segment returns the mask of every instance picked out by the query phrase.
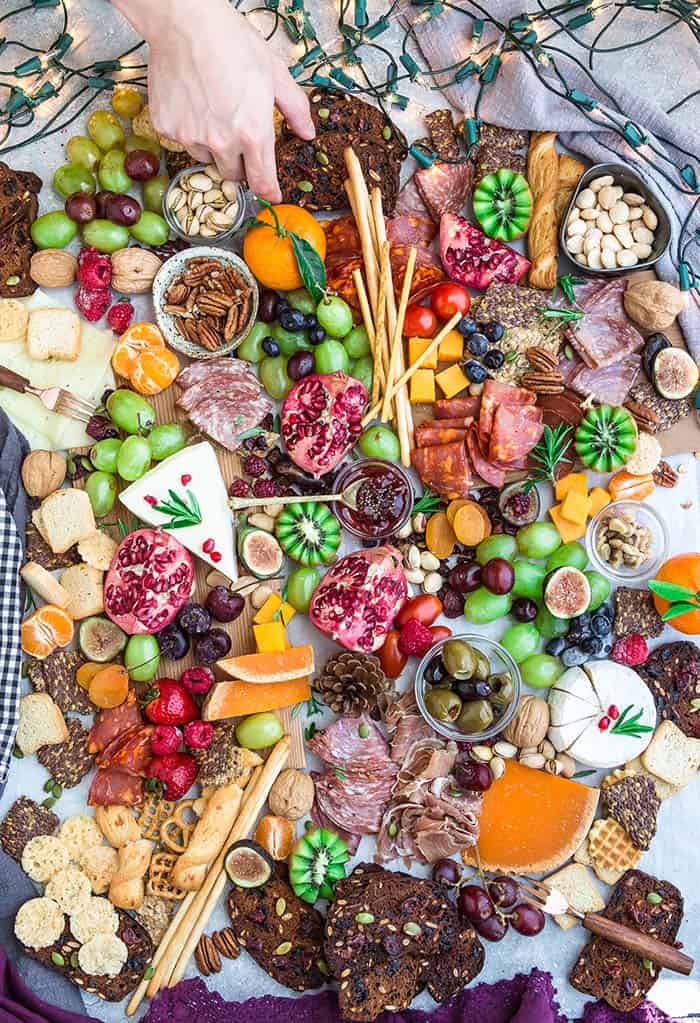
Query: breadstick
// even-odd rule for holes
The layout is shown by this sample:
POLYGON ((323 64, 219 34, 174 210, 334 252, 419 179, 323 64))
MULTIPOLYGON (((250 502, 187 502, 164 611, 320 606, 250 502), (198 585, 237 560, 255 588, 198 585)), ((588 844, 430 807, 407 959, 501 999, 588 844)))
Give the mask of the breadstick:
POLYGON ((186 891, 194 891, 200 888, 207 874, 208 865, 216 858, 228 836, 239 812, 243 790, 236 784, 229 784, 220 788, 212 795, 195 827, 186 850, 179 856, 171 872, 171 878, 174 886, 186 891))
POLYGON ((371 305, 375 322, 377 317, 378 281, 378 267, 375 246, 376 231, 372 231, 369 224, 369 202, 366 186, 359 161, 351 147, 347 147, 343 152, 349 179, 345 186, 361 240, 362 253, 371 305))
POLYGON ((557 276, 557 256, 558 250, 557 223, 554 206, 554 197, 558 186, 559 164, 558 156, 555 146, 556 132, 533 132, 530 139, 527 168, 528 180, 535 201, 528 231, 528 253, 532 263, 528 280, 531 286, 543 289, 550 289, 556 286, 557 276))
POLYGON ((410 247, 403 283, 396 326, 393 333, 391 343, 392 347, 387 378, 387 388, 385 392, 381 415, 381 420, 385 421, 389 418, 391 405, 390 387, 395 379, 403 344, 403 326, 412 284, 417 252, 415 246, 410 247))
POLYGON ((381 255, 378 303, 376 342, 376 347, 374 359, 374 365, 378 380, 377 399, 387 384, 387 373, 388 369, 386 347, 386 298, 388 254, 388 246, 385 242, 381 255))
MULTIPOLYGON (((353 280, 355 285, 366 331, 368 335, 373 361, 373 377, 371 401, 375 402, 379 396, 380 388, 383 384, 383 369, 377 360, 378 347, 376 334, 368 299, 360 269, 354 269, 353 274, 353 280)), ((380 277, 380 294, 381 292, 381 275, 380 277)))
POLYGON ((114 906, 127 910, 134 910, 139 908, 143 902, 145 891, 143 878, 148 869, 155 843, 145 839, 139 839, 122 846, 118 851, 117 869, 110 883, 108 897, 114 906))
POLYGON ((555 132, 533 132, 530 137, 527 159, 527 180, 535 200, 546 191, 557 187, 559 176, 559 160, 555 145, 557 136, 555 132))

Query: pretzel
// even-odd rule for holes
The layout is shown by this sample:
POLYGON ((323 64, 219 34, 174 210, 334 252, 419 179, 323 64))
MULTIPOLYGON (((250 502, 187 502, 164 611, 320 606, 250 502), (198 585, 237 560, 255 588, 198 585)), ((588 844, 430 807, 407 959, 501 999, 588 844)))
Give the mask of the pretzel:
POLYGON ((171 872, 179 857, 172 852, 156 852, 152 857, 149 869, 146 890, 149 895, 154 895, 169 901, 178 901, 184 898, 186 894, 184 890, 174 887, 171 881, 171 872))
POLYGON ((137 820, 142 837, 155 841, 160 840, 160 829, 163 822, 173 815, 176 804, 171 801, 164 800, 152 793, 146 794, 143 805, 137 820))
POLYGON ((190 815, 196 815, 195 805, 196 799, 187 799, 178 803, 172 815, 162 822, 160 829, 160 842, 172 852, 179 854, 185 851, 189 843, 190 838, 194 830, 195 825, 191 818, 186 819, 185 815, 190 811, 190 815))

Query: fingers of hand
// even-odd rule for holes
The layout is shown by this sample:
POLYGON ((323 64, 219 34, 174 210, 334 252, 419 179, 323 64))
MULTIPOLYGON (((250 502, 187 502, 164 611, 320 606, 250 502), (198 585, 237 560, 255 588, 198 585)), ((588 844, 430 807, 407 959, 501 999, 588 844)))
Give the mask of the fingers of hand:
POLYGON ((191 144, 186 146, 187 151, 198 163, 207 164, 212 161, 212 155, 209 149, 204 146, 196 144, 191 144))
POLYGON ((243 154, 246 176, 250 189, 256 194, 274 203, 281 201, 281 192, 278 184, 275 153, 274 134, 270 123, 263 138, 256 143, 251 140, 245 145, 243 154))
POLYGON ((285 68, 280 74, 275 96, 276 104, 283 114, 293 132, 303 139, 309 140, 315 137, 315 128, 311 116, 309 102, 306 94, 302 88, 296 84, 285 68))

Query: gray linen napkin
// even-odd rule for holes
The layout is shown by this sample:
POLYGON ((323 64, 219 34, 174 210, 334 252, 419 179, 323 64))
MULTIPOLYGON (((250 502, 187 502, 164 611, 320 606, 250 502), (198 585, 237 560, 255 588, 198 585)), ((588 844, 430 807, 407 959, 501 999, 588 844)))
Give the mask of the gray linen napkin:
MULTIPOLYGON (((568 86, 596 98, 601 107, 628 119, 654 139, 654 145, 679 166, 692 163, 700 179, 700 167, 692 156, 697 148, 697 131, 690 101, 669 116, 657 102, 657 96, 679 100, 699 86, 697 49, 686 48, 685 28, 680 25, 653 43, 594 62, 594 74, 601 87, 609 93, 610 100, 592 82, 585 69, 564 53, 553 54, 568 86), (644 46, 653 47, 653 53, 647 53, 644 46), (668 92, 676 84, 677 92, 668 92)), ((659 278, 678 285, 677 247, 682 223, 691 212, 691 199, 671 186, 657 169, 663 166, 674 179, 678 172, 658 157, 651 168, 632 147, 611 132, 589 122, 571 102, 544 87, 526 57, 518 53, 506 54, 496 81, 484 90, 478 113, 482 120, 504 127, 558 132, 563 145, 593 162, 623 162, 631 165, 663 201, 673 227, 670 248, 656 267, 659 278)), ((416 25, 416 37, 427 62, 434 70, 464 62, 470 57, 471 19, 461 12, 446 9, 440 16, 416 25)), ((700 363, 700 296, 693 289, 687 308, 678 319, 693 359, 700 363)), ((462 83, 444 86, 443 92, 454 107, 468 117, 473 115, 479 80, 469 79, 462 83)), ((642 39, 667 23, 664 16, 637 13, 637 19, 626 22, 627 42, 642 39)), ((493 0, 484 7, 504 25, 525 8, 537 9, 521 0, 493 0)), ((562 34, 552 44, 574 50, 576 58, 584 66, 588 55, 562 34)), ((697 244, 689 247, 687 257, 698 265, 700 255, 697 244)), ((488 26, 478 47, 500 35, 488 26)), ((593 39, 603 23, 598 21, 588 29, 587 41, 593 39)), ((700 229, 700 208, 691 215, 691 228, 700 229)), ((546 69, 552 85, 561 92, 561 81, 546 69)), ((541 38, 557 27, 550 21, 540 33, 541 38)), ((612 42, 625 41, 622 28, 612 42)), ((471 3, 465 3, 465 10, 473 9, 471 3)))

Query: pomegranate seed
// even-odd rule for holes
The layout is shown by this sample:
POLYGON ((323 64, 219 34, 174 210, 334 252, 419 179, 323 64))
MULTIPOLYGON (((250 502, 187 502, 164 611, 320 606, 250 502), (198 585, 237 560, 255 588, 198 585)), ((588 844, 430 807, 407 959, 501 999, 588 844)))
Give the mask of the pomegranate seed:
POLYGON ((599 730, 603 731, 607 730, 610 726, 610 719, 608 716, 604 716, 599 720, 598 724, 599 730))
POLYGON ((203 552, 210 554, 214 551, 215 547, 215 541, 211 538, 209 538, 203 542, 203 552))
POLYGON ((149 505, 154 506, 158 503, 157 498, 152 495, 147 495, 143 498, 149 505))
POLYGON ((216 563, 217 563, 222 560, 222 555, 220 552, 216 551, 212 551, 211 555, 210 556, 212 561, 216 563))
POLYGON ((607 711, 607 715, 615 721, 619 716, 619 710, 617 706, 613 704, 609 707, 607 711))
POLYGON ((181 477, 181 482, 183 486, 184 486, 188 485, 191 481, 193 477, 189 474, 183 474, 181 477))

